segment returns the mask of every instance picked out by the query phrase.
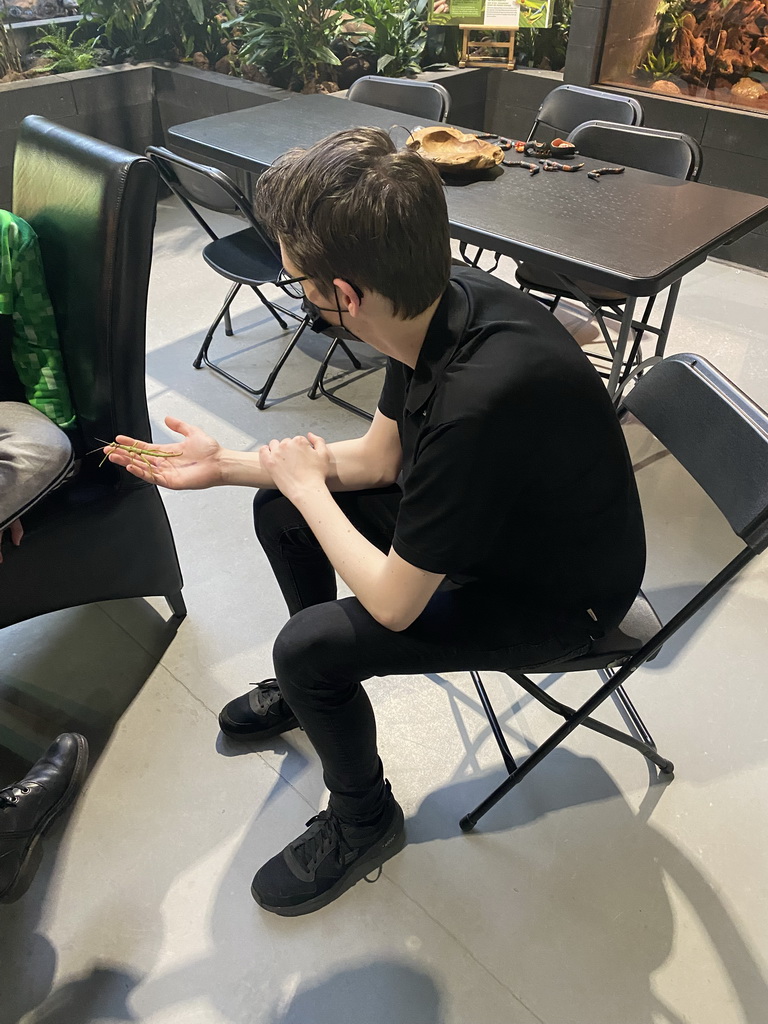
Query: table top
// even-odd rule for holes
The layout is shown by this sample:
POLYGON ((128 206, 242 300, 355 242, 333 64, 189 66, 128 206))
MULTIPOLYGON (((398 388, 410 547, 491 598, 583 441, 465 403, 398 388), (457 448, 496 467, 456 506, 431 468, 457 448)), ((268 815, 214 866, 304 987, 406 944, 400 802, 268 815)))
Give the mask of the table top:
MULTIPOLYGON (((605 176, 596 181, 586 177, 586 170, 601 166, 600 161, 582 157, 586 166, 579 172, 541 172, 532 176, 524 168, 498 168, 482 179, 463 182, 446 178, 446 192, 452 237, 519 259, 528 259, 571 278, 581 278, 637 296, 654 295, 703 262, 712 250, 768 220, 768 199, 628 168, 620 175, 605 176)), ((290 147, 307 147, 334 131, 364 125, 411 128, 434 123, 405 114, 321 94, 295 97, 176 126, 168 132, 177 144, 198 154, 253 172, 265 168, 290 147)), ((405 141, 405 132, 395 133, 396 142, 405 141)))

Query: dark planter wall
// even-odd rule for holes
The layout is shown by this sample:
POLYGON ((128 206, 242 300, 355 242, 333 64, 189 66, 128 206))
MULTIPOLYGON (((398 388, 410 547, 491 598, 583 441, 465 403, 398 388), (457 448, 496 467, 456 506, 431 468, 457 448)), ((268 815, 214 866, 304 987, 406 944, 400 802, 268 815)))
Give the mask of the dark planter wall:
POLYGON ((487 86, 484 123, 485 129, 513 139, 527 138, 538 109, 546 95, 553 89, 564 82, 562 73, 525 69, 510 71, 503 69, 489 69, 487 86))
POLYGON ((140 154, 151 144, 166 144, 168 127, 214 114, 276 101, 289 95, 281 90, 170 64, 149 64, 116 66, 0 85, 0 206, 8 208, 11 204, 13 154, 18 126, 27 114, 40 114, 58 123, 140 154))

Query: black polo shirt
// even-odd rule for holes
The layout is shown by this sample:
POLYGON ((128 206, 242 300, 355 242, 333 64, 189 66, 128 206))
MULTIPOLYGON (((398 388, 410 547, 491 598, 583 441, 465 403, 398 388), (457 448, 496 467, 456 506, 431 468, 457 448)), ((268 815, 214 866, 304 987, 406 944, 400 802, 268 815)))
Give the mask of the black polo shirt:
POLYGON ((536 300, 485 272, 456 267, 428 330, 415 370, 390 358, 379 406, 380 412, 398 423, 403 451, 402 498, 393 541, 394 550, 409 563, 462 584, 474 583, 530 601, 533 607, 584 610, 588 608, 613 620, 627 609, 639 590, 645 565, 645 543, 641 511, 626 443, 605 386, 569 332, 536 300))

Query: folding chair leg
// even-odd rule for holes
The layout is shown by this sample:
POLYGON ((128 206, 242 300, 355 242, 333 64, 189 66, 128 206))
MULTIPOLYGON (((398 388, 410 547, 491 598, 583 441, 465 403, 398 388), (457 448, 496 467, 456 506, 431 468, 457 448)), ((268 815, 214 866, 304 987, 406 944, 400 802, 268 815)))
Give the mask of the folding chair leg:
MULTIPOLYGON (((672 763, 658 754, 655 743, 647 728, 623 687, 619 684, 613 695, 618 701, 633 726, 639 734, 640 739, 590 717, 586 718, 580 723, 589 729, 630 747, 638 751, 655 764, 663 774, 671 774, 673 770, 672 763)), ((553 696, 534 684, 523 674, 509 671, 508 675, 546 708, 567 720, 577 713, 575 709, 556 700, 553 696)), ((600 676, 607 684, 615 673, 605 670, 599 670, 600 676)))
POLYGON ((325 388, 324 378, 332 356, 337 347, 342 347, 349 357, 356 369, 362 369, 362 365, 342 340, 334 338, 321 363, 315 378, 308 392, 308 396, 311 400, 315 400, 321 395, 333 403, 370 421, 373 419, 372 415, 361 408, 338 397, 325 388))
POLYGON ((251 285, 252 289, 266 308, 267 308, 283 330, 287 330, 287 324, 274 305, 262 293, 258 286, 251 285))
POLYGON ((222 319, 228 315, 231 304, 241 288, 241 284, 235 283, 228 292, 223 305, 210 327, 199 351, 193 362, 194 368, 200 369, 203 363, 208 362, 207 355, 214 334, 222 319))
POLYGON ((354 369, 358 370, 362 369, 362 364, 343 340, 337 338, 339 346, 345 353, 348 357, 354 369))
POLYGON ((235 334, 234 333, 231 320, 230 308, 228 307, 225 312, 224 317, 225 335, 231 337, 235 334))
MULTIPOLYGON (((663 774, 670 775, 675 771, 673 763, 661 757, 654 748, 642 749, 641 742, 589 717, 609 696, 615 692, 636 668, 632 658, 613 675, 577 710, 560 705, 565 721, 518 766, 508 776, 495 790, 472 811, 460 819, 460 828, 466 832, 471 831, 480 819, 580 725, 586 724, 591 728, 640 750, 659 767, 663 774)), ((554 706, 559 703, 522 675, 509 672, 510 676, 522 686, 521 679, 525 680, 524 688, 530 693, 532 688, 540 693, 531 693, 546 706, 550 701, 554 706)), ((659 632, 659 647, 664 641, 664 633, 671 628, 674 618, 659 632)))
POLYGON ((470 674, 489 723, 490 727, 495 738, 508 772, 514 771, 517 767, 516 761, 510 751, 491 703, 478 672, 473 670, 470 674))
POLYGON ((258 409, 264 409, 267 398, 276 379, 280 371, 299 340, 302 334, 309 322, 309 318, 305 317, 295 332, 267 378, 264 385, 260 390, 258 399, 256 405, 258 409))

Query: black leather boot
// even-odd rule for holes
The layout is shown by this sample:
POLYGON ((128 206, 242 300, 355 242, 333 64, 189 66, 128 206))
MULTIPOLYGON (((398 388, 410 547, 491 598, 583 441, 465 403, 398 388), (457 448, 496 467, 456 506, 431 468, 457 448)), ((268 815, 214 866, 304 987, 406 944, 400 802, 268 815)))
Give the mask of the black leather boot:
POLYGON ((86 739, 78 733, 64 733, 57 738, 21 781, 0 791, 0 901, 9 901, 19 887, 31 855, 37 842, 60 814, 71 804, 85 777, 88 758, 88 747, 86 739))

